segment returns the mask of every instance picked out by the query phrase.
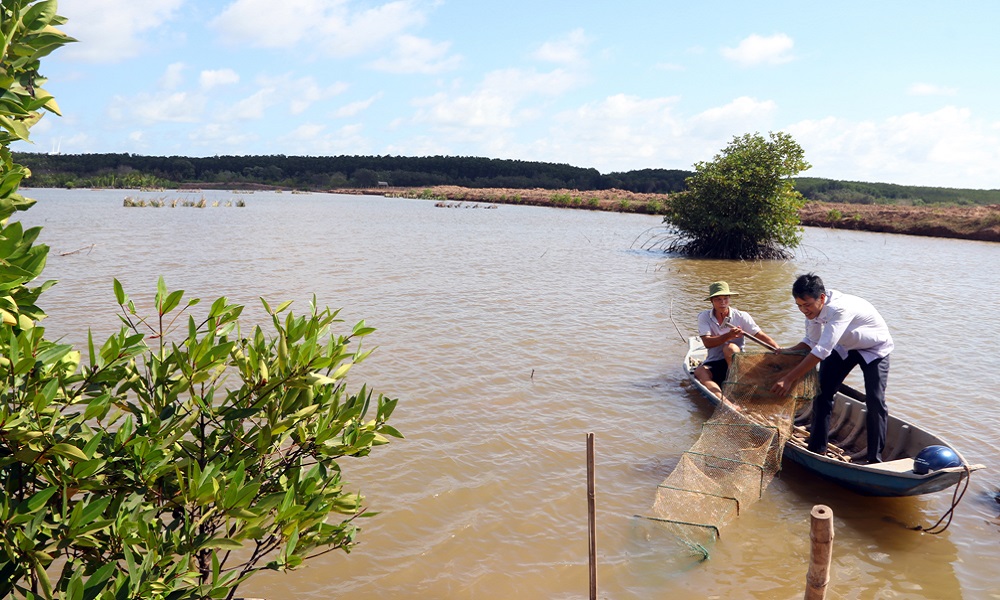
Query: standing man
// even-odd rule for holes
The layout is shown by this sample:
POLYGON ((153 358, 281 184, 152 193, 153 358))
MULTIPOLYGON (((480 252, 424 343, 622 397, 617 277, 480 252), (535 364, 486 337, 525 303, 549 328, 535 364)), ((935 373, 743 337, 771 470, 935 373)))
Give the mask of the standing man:
POLYGON ((864 376, 867 410, 867 463, 881 462, 886 436, 888 410, 885 401, 885 391, 890 363, 889 356, 895 346, 885 321, 872 304, 862 298, 832 290, 826 290, 820 276, 810 273, 798 277, 792 286, 792 295, 799 309, 805 316, 806 337, 794 347, 778 351, 810 351, 795 368, 774 384, 771 391, 782 396, 787 395, 797 381, 819 364, 820 391, 813 401, 812 425, 808 445, 810 451, 825 455, 828 442, 830 419, 835 395, 840 385, 855 366, 860 366, 864 376))
POLYGON ((726 403, 721 386, 725 380, 734 354, 743 350, 745 343, 744 330, 773 346, 777 346, 776 342, 761 330, 749 313, 738 310, 730 306, 730 297, 740 294, 730 291, 727 281, 719 281, 710 284, 707 300, 712 302, 713 308, 700 312, 698 318, 698 331, 704 345, 708 351, 705 361, 697 367, 694 373, 695 377, 713 393, 726 403))

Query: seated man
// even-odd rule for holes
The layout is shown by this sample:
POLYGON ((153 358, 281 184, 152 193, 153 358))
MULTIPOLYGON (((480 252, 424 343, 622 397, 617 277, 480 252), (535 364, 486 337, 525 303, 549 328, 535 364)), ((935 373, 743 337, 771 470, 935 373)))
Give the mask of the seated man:
POLYGON ((704 345, 708 350, 706 360, 695 369, 694 376, 724 402, 729 402, 724 398, 721 386, 725 380, 734 354, 743 350, 745 342, 744 331, 775 347, 779 346, 771 337, 761 331, 750 314, 736 309, 730 306, 730 298, 739 293, 731 292, 726 281, 710 283, 708 301, 712 302, 713 308, 700 312, 698 319, 698 331, 704 345))

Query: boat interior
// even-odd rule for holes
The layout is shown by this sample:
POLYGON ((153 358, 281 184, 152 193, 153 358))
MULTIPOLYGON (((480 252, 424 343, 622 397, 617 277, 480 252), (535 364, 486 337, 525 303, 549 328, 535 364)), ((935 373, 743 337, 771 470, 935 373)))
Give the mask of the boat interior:
MULTIPOLYGON (((832 448, 828 454, 831 458, 850 457, 852 462, 867 456, 866 419, 867 410, 863 393, 843 385, 836 397, 830 423, 830 444, 832 448)), ((883 450, 883 463, 879 464, 879 469, 908 472, 913 470, 913 458, 925 447, 941 443, 938 439, 930 433, 896 419, 890 415, 887 430, 886 446, 883 450)), ((811 420, 811 404, 807 403, 796 417, 795 424, 801 427, 808 427, 811 420)))

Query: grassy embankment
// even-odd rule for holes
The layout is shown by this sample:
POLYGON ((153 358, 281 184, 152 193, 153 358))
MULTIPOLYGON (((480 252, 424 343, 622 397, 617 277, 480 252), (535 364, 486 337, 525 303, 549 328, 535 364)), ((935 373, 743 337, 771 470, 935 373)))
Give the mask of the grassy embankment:
MULTIPOLYGON (((811 202, 799 212, 802 225, 881 232, 1000 242, 1000 205, 974 206, 956 206, 936 205, 914 206, 811 202)), ((642 194, 620 190, 585 191, 565 190, 487 188, 481 189, 452 186, 436 186, 427 188, 387 188, 360 190, 337 190, 341 193, 353 193, 436 200, 442 206, 451 207, 472 206, 478 204, 519 204, 655 214, 662 214, 669 200, 666 194, 642 194)))

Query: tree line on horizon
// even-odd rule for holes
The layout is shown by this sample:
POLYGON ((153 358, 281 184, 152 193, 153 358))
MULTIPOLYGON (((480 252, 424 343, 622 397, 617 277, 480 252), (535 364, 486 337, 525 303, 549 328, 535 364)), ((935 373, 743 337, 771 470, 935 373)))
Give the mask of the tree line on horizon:
POLYGON ((617 188, 642 193, 669 193, 681 191, 692 172, 679 170, 649 169, 603 175, 596 169, 553 163, 473 157, 335 156, 328 157, 271 155, 267 156, 162 157, 127 154, 101 154, 57 155, 24 153, 16 156, 33 171, 30 185, 38 187, 176 187, 183 184, 197 184, 209 186, 269 186, 313 190, 332 190, 348 188, 375 188, 381 185, 406 188, 451 185, 474 188, 557 189, 596 190, 617 188))
MULTIPOLYGON (((183 186, 228 187, 272 187, 320 191, 355 188, 400 187, 407 188, 449 185, 473 188, 554 189, 596 190, 617 189, 640 193, 670 194, 684 191, 693 171, 670 169, 643 169, 603 174, 593 168, 584 168, 560 163, 458 156, 407 157, 401 156, 215 156, 211 157, 147 156, 123 153, 79 154, 15 153, 16 158, 31 169, 32 177, 24 181, 25 186, 63 188, 175 188, 183 186)), ((797 190, 808 200, 842 203, 923 205, 928 204, 978 205, 1000 204, 1000 190, 979 190, 845 181, 797 176, 794 180, 797 190)))

